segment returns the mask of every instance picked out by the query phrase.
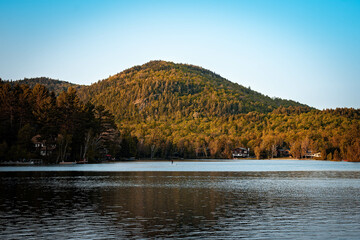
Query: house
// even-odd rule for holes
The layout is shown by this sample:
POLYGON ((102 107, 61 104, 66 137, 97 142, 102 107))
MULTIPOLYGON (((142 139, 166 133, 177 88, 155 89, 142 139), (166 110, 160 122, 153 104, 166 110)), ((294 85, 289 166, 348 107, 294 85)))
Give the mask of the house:
POLYGON ((235 158, 244 158, 249 157, 249 154, 250 150, 248 147, 247 149, 245 148, 239 147, 232 150, 232 157, 235 158))
POLYGON ((54 150, 55 150, 56 146, 55 144, 46 144, 46 140, 41 139, 41 135, 35 135, 31 140, 34 145, 35 148, 38 153, 42 156, 47 156, 51 155, 54 150))
POLYGON ((321 158, 321 153, 320 152, 314 153, 311 151, 307 151, 304 156, 306 158, 321 158))

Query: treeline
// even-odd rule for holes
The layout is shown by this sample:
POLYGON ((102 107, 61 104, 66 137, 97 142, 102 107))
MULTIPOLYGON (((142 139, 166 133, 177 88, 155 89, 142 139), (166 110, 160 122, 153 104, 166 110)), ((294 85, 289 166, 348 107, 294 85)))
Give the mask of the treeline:
POLYGON ((305 112, 298 108, 286 108, 282 107, 271 113, 261 113, 253 112, 231 116, 206 118, 178 119, 174 117, 156 121, 142 122, 129 122, 121 124, 122 127, 128 126, 128 131, 138 139, 137 157, 148 157, 168 158, 174 156, 186 158, 231 158, 232 150, 237 147, 250 148, 252 155, 260 159, 267 158, 280 157, 280 150, 288 150, 293 158, 303 158, 308 152, 322 154, 318 159, 331 160, 337 160, 360 161, 360 111, 353 109, 341 109, 320 111, 316 110, 305 112))
POLYGON ((267 158, 278 157, 280 150, 288 149, 293 157, 302 158, 309 152, 315 153, 321 152, 321 159, 330 160, 337 160, 360 161, 360 111, 355 109, 311 110, 305 107, 280 107, 269 113, 252 112, 244 114, 206 117, 201 116, 179 117, 175 115, 157 118, 123 120, 115 125, 114 116, 102 107, 80 101, 75 90, 71 88, 62 92, 57 96, 40 84, 31 89, 26 85, 11 85, 0 81, 0 160, 5 161, 35 158, 41 158, 50 163, 54 163, 62 161, 73 161, 86 159, 92 162, 104 160, 109 156, 119 159, 127 157, 146 158, 231 158, 232 150, 237 147, 250 148, 251 154, 259 158, 267 158))
POLYGON ((58 80, 53 79, 45 77, 39 77, 35 78, 25 78, 21 80, 13 81, 6 81, 13 86, 17 85, 18 84, 25 84, 29 86, 30 88, 34 88, 37 84, 44 85, 48 90, 53 92, 57 95, 64 91, 67 91, 68 88, 71 87, 77 90, 78 90, 83 86, 64 81, 58 80))
POLYGON ((130 155, 126 147, 121 148, 125 141, 121 140, 129 138, 126 136, 121 136, 115 125, 113 116, 101 106, 95 106, 89 103, 84 103, 80 101, 75 89, 70 87, 67 91, 63 91, 57 96, 42 85, 37 85, 32 88, 24 84, 11 86, 9 83, 0 81, 0 161, 18 161, 24 159, 36 159, 40 158, 49 163, 54 163, 62 161, 74 161, 87 160, 91 162, 102 160, 108 155, 121 157, 130 155))

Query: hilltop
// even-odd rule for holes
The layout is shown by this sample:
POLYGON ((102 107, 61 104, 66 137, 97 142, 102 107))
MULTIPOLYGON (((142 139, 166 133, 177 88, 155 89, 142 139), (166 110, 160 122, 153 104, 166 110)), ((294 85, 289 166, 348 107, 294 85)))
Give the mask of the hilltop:
POLYGON ((67 91, 68 88, 71 87, 78 90, 79 89, 85 86, 72 83, 65 81, 52 79, 47 77, 40 77, 36 78, 25 78, 21 80, 11 81, 5 81, 8 82, 13 86, 16 84, 25 84, 29 86, 30 88, 34 88, 36 84, 40 84, 45 86, 49 91, 53 91, 57 95, 58 95, 63 91, 67 91))

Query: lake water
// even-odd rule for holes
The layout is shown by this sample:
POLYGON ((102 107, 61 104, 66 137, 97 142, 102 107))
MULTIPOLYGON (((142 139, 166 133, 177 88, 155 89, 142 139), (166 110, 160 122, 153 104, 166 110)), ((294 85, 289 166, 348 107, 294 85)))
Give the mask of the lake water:
POLYGON ((155 238, 218 239, 359 239, 360 233, 360 164, 340 162, 275 160, 261 161, 251 160, 229 161, 214 161, 156 162, 128 162, 107 164, 60 166, 18 167, 0 167, 0 239, 151 239, 155 238))

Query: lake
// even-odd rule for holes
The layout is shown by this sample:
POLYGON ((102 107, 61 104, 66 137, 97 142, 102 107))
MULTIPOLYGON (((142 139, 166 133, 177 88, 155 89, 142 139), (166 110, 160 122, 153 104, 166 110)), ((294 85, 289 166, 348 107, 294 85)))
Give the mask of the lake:
POLYGON ((123 162, 119 163, 58 166, 0 167, 0 239, 151 239, 155 238, 216 239, 360 239, 360 164, 343 162, 284 160, 228 160, 214 161, 197 161, 169 162, 165 161, 151 162, 123 162))

